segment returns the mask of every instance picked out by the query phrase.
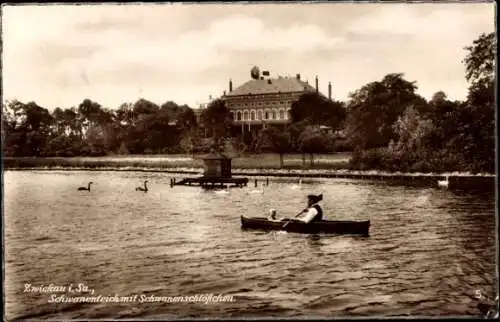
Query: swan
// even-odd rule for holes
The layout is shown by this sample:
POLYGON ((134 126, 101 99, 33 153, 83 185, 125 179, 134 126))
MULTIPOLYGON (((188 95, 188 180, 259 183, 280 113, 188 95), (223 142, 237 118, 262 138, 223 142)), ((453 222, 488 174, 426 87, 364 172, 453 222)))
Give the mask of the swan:
POLYGON ((88 187, 80 187, 76 190, 82 191, 84 190, 86 191, 90 191, 90 187, 92 183, 93 185, 93 182, 89 182, 88 185, 88 187))
POLYGON ((144 181, 144 188, 142 187, 138 187, 134 190, 139 191, 147 192, 148 190, 147 185, 148 181, 146 181, 148 180, 144 181))
POLYGON ((292 185, 291 188, 294 189, 300 189, 302 184, 302 178, 300 178, 298 182, 298 184, 292 185))
POLYGON ((249 193, 255 194, 260 193, 260 194, 264 193, 264 188, 265 184, 263 184, 260 189, 254 188, 256 189, 251 190, 249 193))
POLYGON ((445 178, 445 180, 438 180, 438 186, 441 187, 447 187, 449 186, 448 175, 446 175, 445 178))
POLYGON ((229 192, 229 187, 227 186, 225 186, 225 188, 220 190, 216 190, 215 193, 218 194, 228 194, 229 192))

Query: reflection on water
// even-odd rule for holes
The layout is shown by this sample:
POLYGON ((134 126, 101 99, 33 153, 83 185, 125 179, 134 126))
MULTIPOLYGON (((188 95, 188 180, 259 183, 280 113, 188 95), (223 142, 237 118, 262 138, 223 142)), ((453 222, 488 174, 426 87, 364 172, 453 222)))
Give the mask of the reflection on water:
POLYGON ((169 187, 170 176, 158 173, 108 172, 8 172, 4 174, 6 306, 7 318, 157 318, 161 319, 199 317, 306 317, 416 315, 479 315, 473 293, 479 289, 492 298, 495 291, 495 202, 493 194, 482 195, 427 188, 396 186, 345 179, 305 179, 297 190, 290 187, 298 180, 271 180, 263 194, 251 193, 254 187, 231 189, 228 194, 218 194, 193 187, 169 187), (258 216, 275 207, 281 216, 293 216, 305 206, 305 196, 310 193, 324 193, 323 208, 328 219, 371 220, 370 237, 304 235, 282 232, 241 231, 239 215, 258 216), (236 300, 231 303, 118 303, 56 304, 47 302, 48 294, 23 293, 25 283, 36 285, 86 283, 99 294, 125 296, 137 294, 172 296, 203 294, 230 294, 236 300), (147 194, 134 189, 147 178, 150 190, 147 194), (89 181, 94 181, 91 192, 75 190, 89 181))

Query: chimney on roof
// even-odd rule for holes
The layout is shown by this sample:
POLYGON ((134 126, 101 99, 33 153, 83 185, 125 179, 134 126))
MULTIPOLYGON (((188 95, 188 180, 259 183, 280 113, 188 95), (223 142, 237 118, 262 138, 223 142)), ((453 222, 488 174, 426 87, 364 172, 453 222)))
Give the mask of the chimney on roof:
POLYGON ((223 94, 223 96, 226 96, 226 91, 224 89, 223 94))
POLYGON ((232 81, 230 78, 229 83, 229 92, 232 92, 232 81))
POLYGON ((316 88, 316 92, 317 94, 319 90, 318 87, 318 76, 316 76, 315 81, 316 88))
POLYGON ((332 89, 331 82, 329 82, 328 87, 328 99, 331 100, 332 89))
POLYGON ((271 79, 268 79, 268 84, 271 84, 272 83, 271 79))
POLYGON ((300 80, 300 74, 296 74, 296 79, 299 80, 300 80))

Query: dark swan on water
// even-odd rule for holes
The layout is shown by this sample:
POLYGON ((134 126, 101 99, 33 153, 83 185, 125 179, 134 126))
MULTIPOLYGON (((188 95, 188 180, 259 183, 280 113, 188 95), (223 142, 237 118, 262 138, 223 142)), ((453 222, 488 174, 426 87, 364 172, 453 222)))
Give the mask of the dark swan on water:
POLYGON ((88 187, 80 187, 76 190, 83 190, 90 191, 90 187, 92 183, 93 185, 93 182, 89 182, 88 185, 88 187))
POLYGON ((148 181, 146 181, 148 180, 144 181, 144 187, 138 187, 137 186, 136 191, 142 191, 147 192, 148 190, 147 185, 148 181))

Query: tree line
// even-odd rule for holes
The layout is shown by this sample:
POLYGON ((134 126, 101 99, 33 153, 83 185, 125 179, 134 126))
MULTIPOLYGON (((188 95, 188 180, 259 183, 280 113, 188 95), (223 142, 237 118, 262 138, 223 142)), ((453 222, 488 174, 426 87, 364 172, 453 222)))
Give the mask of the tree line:
POLYGON ((46 109, 33 102, 23 103, 16 100, 4 103, 2 126, 3 126, 3 147, 5 156, 62 156, 66 157, 75 156, 100 156, 110 154, 133 154, 166 153, 177 152, 176 148, 183 136, 197 126, 193 110, 186 106, 179 106, 173 102, 167 102, 159 106, 145 99, 141 99, 134 103, 124 103, 116 110, 102 107, 100 104, 89 99, 85 99, 76 107, 65 109, 57 108, 51 113, 46 109))
POLYGON ((242 133, 232 125, 232 120, 223 100, 213 100, 202 113, 198 124, 193 108, 170 101, 160 105, 141 98, 134 103, 124 103, 117 109, 106 108, 89 99, 84 99, 78 106, 66 109, 56 108, 51 112, 33 102, 8 101, 3 104, 2 139, 4 156, 65 156, 99 156, 113 154, 153 154, 206 152, 214 148, 222 150, 229 143, 239 151, 252 153, 273 152, 282 154, 291 152, 309 154, 313 163, 313 154, 348 150, 353 152, 351 167, 359 169, 375 169, 409 171, 483 171, 494 172, 495 135, 494 60, 496 47, 494 33, 481 35, 466 49, 464 78, 470 83, 467 99, 463 101, 451 101, 443 91, 437 91, 429 101, 417 94, 417 82, 405 80, 403 73, 390 73, 381 80, 369 83, 351 93, 347 102, 332 101, 316 93, 305 93, 291 106, 291 121, 285 128, 269 126, 250 135, 242 133))
POLYGON ((367 84, 352 94, 348 108, 347 132, 355 150, 351 163, 359 169, 375 169, 430 172, 435 171, 448 171, 495 172, 495 56, 496 46, 494 33, 480 35, 471 46, 466 47, 466 56, 463 62, 465 66, 465 77, 469 84, 466 101, 450 101, 443 91, 437 91, 429 102, 414 93, 417 88, 415 82, 404 81, 401 74, 391 74, 384 77, 382 81, 367 84))

